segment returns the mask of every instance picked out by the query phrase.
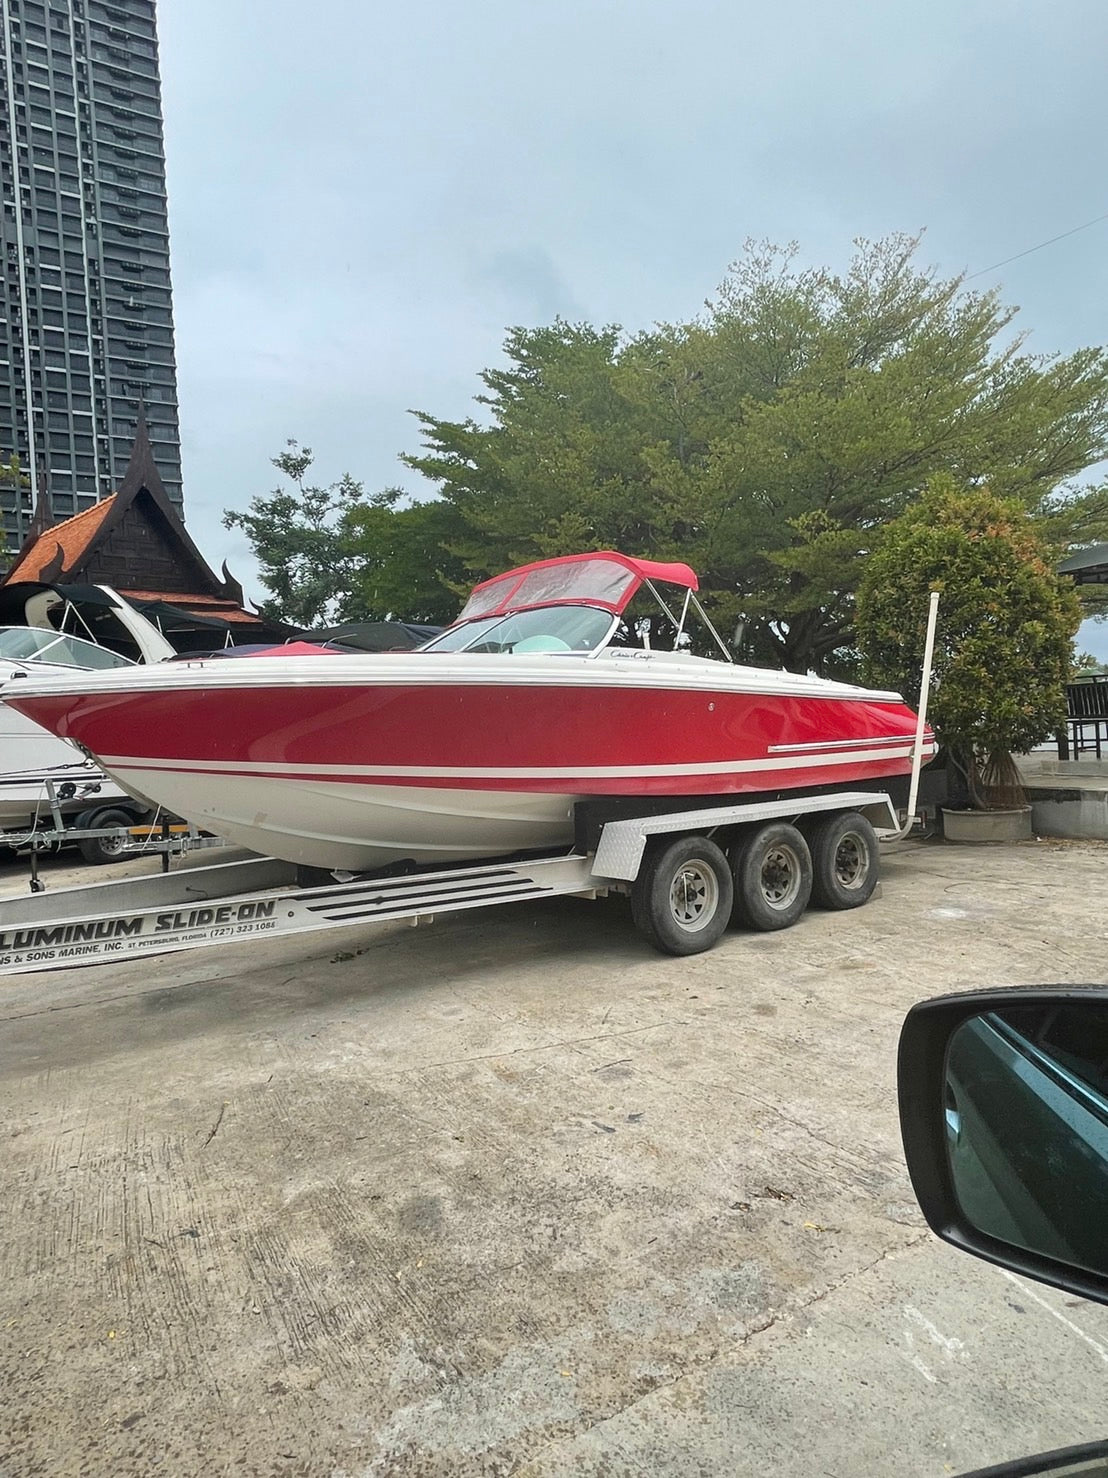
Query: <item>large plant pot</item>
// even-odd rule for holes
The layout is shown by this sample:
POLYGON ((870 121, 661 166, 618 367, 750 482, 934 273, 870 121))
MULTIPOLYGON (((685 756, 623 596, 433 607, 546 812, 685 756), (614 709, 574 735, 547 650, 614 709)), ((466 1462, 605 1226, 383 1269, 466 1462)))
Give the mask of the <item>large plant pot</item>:
POLYGON ((998 810, 943 810, 943 830, 947 841, 979 843, 1000 843, 1027 840, 1032 838, 1031 806, 1027 805, 1019 808, 998 810))

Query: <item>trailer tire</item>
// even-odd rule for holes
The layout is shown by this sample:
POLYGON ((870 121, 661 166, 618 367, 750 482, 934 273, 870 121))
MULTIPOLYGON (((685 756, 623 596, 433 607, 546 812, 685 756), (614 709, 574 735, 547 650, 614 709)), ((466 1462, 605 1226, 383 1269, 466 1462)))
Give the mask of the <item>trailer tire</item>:
MULTIPOLYGON (((78 841, 78 848, 84 861, 92 865, 104 865, 119 861, 125 854, 126 843, 120 838, 87 837, 78 841)), ((120 808, 107 808, 93 814, 86 823, 87 829, 114 827, 131 827, 134 823, 134 816, 120 808)))
POLYGON ((731 848, 730 864, 734 885, 734 919, 738 923, 763 933, 783 929, 795 924, 807 907, 813 887, 813 866, 808 844, 800 831, 789 823, 771 822, 738 839, 731 848))
POLYGON ((650 844, 631 892, 632 916, 637 927, 654 946, 664 953, 682 957, 710 949, 724 933, 730 918, 733 896, 732 876, 725 855, 717 845, 705 836, 691 835, 650 844))
POLYGON ((832 815, 820 821, 809 836, 813 865, 812 901, 819 907, 836 910, 852 909, 864 905, 873 894, 879 876, 879 845, 873 825, 857 811, 832 815))

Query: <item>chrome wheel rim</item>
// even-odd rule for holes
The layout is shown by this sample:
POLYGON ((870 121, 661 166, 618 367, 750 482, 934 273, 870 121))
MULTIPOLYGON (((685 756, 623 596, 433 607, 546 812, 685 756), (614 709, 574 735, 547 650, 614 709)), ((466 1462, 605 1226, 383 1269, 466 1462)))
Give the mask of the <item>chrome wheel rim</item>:
MULTIPOLYGON (((128 843, 128 838, 123 836, 105 837, 96 838, 102 856, 114 856, 122 854, 126 850, 128 843)), ((125 822, 111 823, 122 828, 129 824, 125 822)))
POLYGON ((675 874, 670 888, 670 910, 674 922, 686 932, 696 932, 706 927, 714 917, 719 905, 719 883, 713 869, 705 863, 693 860, 682 865, 675 874))
POLYGON ((787 910, 798 896, 801 884, 801 873, 800 860, 795 850, 787 845, 778 844, 769 850, 763 859, 760 879, 762 896, 767 905, 776 910, 787 910))
POLYGON ((837 848, 834 863, 834 874, 836 882, 845 889, 851 890, 861 887, 865 882, 869 868, 869 849, 862 837, 856 833, 847 833, 841 839, 837 848))

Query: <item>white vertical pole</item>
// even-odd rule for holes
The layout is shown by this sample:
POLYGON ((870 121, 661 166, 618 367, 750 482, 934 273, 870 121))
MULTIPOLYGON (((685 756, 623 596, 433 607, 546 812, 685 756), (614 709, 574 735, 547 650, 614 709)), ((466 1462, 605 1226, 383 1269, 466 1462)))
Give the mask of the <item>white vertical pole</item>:
POLYGON ((924 735, 931 677, 939 595, 939 591, 932 591, 930 596, 917 720, 907 814, 903 835, 905 835, 914 823, 923 751, 924 735))

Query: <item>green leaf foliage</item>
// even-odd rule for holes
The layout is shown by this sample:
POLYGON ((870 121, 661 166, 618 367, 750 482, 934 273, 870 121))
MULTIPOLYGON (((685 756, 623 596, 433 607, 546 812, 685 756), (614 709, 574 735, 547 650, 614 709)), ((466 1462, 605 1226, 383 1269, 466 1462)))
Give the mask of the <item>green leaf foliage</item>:
POLYGON ((284 452, 270 460, 287 481, 267 496, 253 497, 246 511, 226 511, 222 519, 226 528, 240 527, 251 544, 260 568, 260 580, 271 596, 259 607, 265 615, 305 628, 340 617, 343 599, 349 583, 343 528, 349 508, 364 500, 363 486, 348 475, 326 487, 313 486, 306 481, 314 460, 312 450, 290 439, 284 452))
MULTIPOLYGON (((918 264, 917 238, 894 236, 879 243, 860 242, 846 274, 799 266, 794 248, 750 245, 698 317, 628 337, 617 327, 563 322, 509 331, 502 365, 483 371, 476 415, 453 422, 419 410, 424 449, 402 460, 435 484, 436 497, 408 503, 395 488, 369 496, 350 476, 322 489, 307 482, 313 455, 293 443, 275 462, 288 484, 223 519, 247 533, 261 567, 269 612, 306 626, 333 618, 450 620, 473 581, 534 559, 609 547, 650 557, 685 559, 700 572, 706 602, 745 660, 848 676, 858 662, 854 623, 856 590, 882 529, 919 499, 929 479, 942 474, 1017 502, 1038 529, 1051 562, 1075 547, 1108 539, 1108 485, 1084 486, 1081 476, 1108 456, 1108 356, 1097 347, 1062 356, 1028 355, 997 292, 975 292, 918 264)), ((1085 587, 1086 613, 1108 610, 1108 587, 1085 587)))
POLYGON ((694 564, 719 623, 742 630, 741 655, 798 670, 841 671, 852 661, 855 591, 880 529, 918 499, 929 477, 945 472, 962 484, 987 483, 1033 515, 1053 551, 1108 536, 1108 493, 1077 488, 1073 479, 1108 454, 1108 358, 1097 348, 1062 357, 1027 355, 996 292, 974 292, 917 264, 918 240, 899 236, 877 243, 861 242, 846 274, 799 267, 793 249, 750 246, 698 318, 629 337, 616 328, 566 323, 511 330, 505 344, 506 365, 483 372, 480 416, 452 422, 418 411, 425 450, 403 460, 434 482, 455 519, 442 533, 466 583, 528 560, 605 547, 694 564))
POLYGON ((450 507, 437 501, 401 506, 401 490, 390 488, 367 497, 361 484, 348 475, 323 488, 308 481, 314 458, 311 450, 290 440, 285 451, 271 461, 287 481, 267 496, 254 497, 245 512, 228 510, 222 519, 226 528, 242 528, 259 564, 261 582, 271 595, 260 607, 265 614, 306 629, 344 620, 408 620, 445 623, 456 616, 460 600, 448 581, 465 575, 460 562, 445 551, 458 519, 450 507))
POLYGON ((462 561, 450 552, 450 546, 461 530, 455 509, 437 499, 398 506, 399 490, 390 490, 350 509, 342 530, 348 559, 348 588, 342 599, 342 617, 353 620, 407 620, 421 623, 448 624, 456 618, 468 583, 462 561))
POLYGON ((1024 753, 1054 734, 1066 717, 1065 684, 1071 672, 1074 636, 1080 620, 1080 606, 1072 584, 1054 573, 1051 546, 1018 498, 1000 498, 985 487, 964 487, 948 474, 932 477, 922 497, 884 529, 866 563, 857 598, 857 641, 863 655, 866 680, 897 689, 913 701, 919 690, 930 591, 940 592, 929 717, 937 735, 971 777, 1002 766, 1006 756, 1024 753))
MULTIPOLYGON (((10 453, 6 458, 0 453, 0 486, 8 489, 22 499, 22 490, 30 486, 30 477, 23 468, 21 460, 17 453, 10 453)), ((9 534, 5 531, 0 537, 0 560, 5 566, 18 554, 18 545, 11 542, 9 534)))
POLYGON ((17 453, 8 454, 6 459, 0 455, 0 485, 11 487, 26 487, 30 485, 30 478, 23 468, 21 460, 17 453))

